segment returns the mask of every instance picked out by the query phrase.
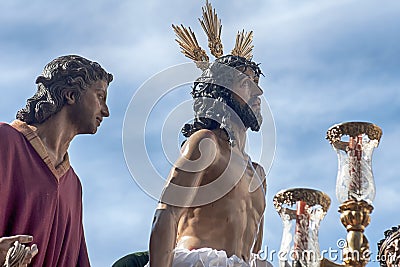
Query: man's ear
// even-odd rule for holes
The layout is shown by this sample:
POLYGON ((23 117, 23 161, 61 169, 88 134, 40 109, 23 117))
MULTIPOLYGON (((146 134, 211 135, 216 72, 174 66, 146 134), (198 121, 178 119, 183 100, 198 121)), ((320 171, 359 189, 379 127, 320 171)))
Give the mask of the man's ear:
POLYGON ((72 90, 67 90, 65 93, 64 98, 65 96, 65 102, 68 104, 72 105, 76 103, 77 101, 77 96, 76 92, 75 92, 72 90))

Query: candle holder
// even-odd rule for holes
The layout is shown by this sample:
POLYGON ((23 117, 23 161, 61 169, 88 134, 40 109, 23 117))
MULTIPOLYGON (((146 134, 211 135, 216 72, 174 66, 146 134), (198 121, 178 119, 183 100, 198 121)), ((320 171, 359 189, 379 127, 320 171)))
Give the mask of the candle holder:
POLYGON ((328 195, 320 191, 311 189, 301 188, 295 188, 281 191, 275 195, 273 200, 275 208, 282 219, 283 223, 283 233, 280 251, 279 259, 281 267, 288 266, 297 267, 301 266, 314 267, 319 267, 321 258, 318 237, 319 226, 321 221, 324 217, 330 205, 331 200, 328 195), (292 262, 291 266, 289 262, 292 262))
POLYGON ((338 156, 338 169, 336 191, 337 199, 341 204, 349 200, 365 201, 371 205, 375 197, 375 187, 371 164, 373 149, 378 146, 382 134, 382 130, 377 126, 371 123, 363 122, 348 122, 335 125, 328 129, 326 137, 332 145, 338 156), (342 141, 343 136, 349 136, 349 141, 342 141))
MULTIPOLYGON (((362 267, 366 265, 369 260, 370 253, 368 240, 364 234, 364 229, 370 222, 370 214, 373 209, 372 203, 375 196, 375 188, 374 179, 371 166, 373 149, 378 146, 383 131, 377 126, 371 123, 363 122, 348 122, 335 125, 328 129, 326 137, 332 145, 338 155, 338 170, 336 190, 336 195, 338 200, 341 204, 339 208, 340 216, 342 224, 346 227, 347 231, 346 245, 343 249, 343 261, 346 266, 362 267), (348 136, 348 141, 342 140, 342 136, 348 136)), ((341 266, 340 265, 324 259, 321 265, 324 266, 341 266)))

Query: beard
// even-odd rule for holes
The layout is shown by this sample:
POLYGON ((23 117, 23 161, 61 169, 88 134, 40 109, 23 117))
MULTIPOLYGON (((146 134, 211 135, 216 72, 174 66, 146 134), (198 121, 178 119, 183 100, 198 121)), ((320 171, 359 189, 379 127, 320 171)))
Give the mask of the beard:
POLYGON ((260 109, 254 110, 252 110, 250 106, 246 103, 242 106, 238 100, 236 100, 232 95, 230 101, 230 105, 233 110, 238 116, 241 120, 243 124, 246 128, 250 128, 253 131, 259 132, 263 119, 261 114, 260 109))

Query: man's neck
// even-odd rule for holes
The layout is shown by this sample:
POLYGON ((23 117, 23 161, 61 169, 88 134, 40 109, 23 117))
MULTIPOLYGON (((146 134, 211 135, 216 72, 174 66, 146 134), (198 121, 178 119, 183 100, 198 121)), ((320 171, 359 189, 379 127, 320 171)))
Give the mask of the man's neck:
POLYGON ((231 126, 232 131, 235 139, 235 146, 237 146, 237 149, 242 153, 244 153, 247 135, 246 134, 247 128, 244 128, 243 125, 237 125, 236 123, 232 123, 231 126))
POLYGON ((66 116, 64 116, 62 111, 59 112, 55 114, 41 124, 36 124, 32 125, 37 128, 36 132, 42 141, 48 153, 50 158, 54 165, 56 167, 63 162, 71 141, 76 135, 74 128, 70 124, 66 116))

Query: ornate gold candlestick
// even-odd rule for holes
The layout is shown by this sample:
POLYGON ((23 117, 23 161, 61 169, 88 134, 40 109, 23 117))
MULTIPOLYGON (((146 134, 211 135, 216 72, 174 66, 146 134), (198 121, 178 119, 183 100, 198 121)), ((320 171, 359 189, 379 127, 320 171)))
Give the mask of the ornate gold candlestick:
POLYGON ((348 200, 339 207, 340 217, 343 224, 346 228, 348 232, 346 240, 346 245, 343 249, 343 260, 346 265, 351 266, 365 266, 369 260, 370 253, 368 240, 363 233, 365 228, 370 222, 370 214, 374 208, 369 204, 365 201, 348 200))

